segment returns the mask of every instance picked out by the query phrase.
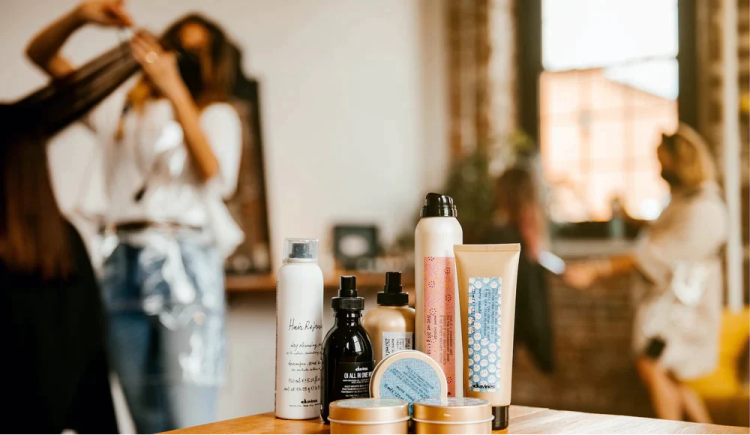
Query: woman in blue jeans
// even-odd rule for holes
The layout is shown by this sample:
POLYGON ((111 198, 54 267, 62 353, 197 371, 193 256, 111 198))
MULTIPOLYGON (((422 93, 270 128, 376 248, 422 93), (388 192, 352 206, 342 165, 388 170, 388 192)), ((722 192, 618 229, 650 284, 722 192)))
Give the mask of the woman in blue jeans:
MULTIPOLYGON (((128 83, 93 110, 85 121, 103 143, 106 192, 109 200, 105 218, 112 250, 105 259, 102 284, 103 298, 107 314, 110 357, 121 383, 138 432, 152 433, 214 421, 217 389, 223 377, 225 308, 223 280, 223 260, 242 239, 242 234, 225 209, 222 199, 231 195, 236 187, 242 141, 241 124, 237 112, 227 102, 236 65, 228 40, 216 25, 194 14, 174 24, 159 41, 144 32, 136 33, 129 44, 144 73, 135 83, 128 83)), ((74 69, 59 53, 63 43, 79 28, 90 23, 114 27, 127 27, 133 23, 121 1, 86 1, 47 27, 31 41, 27 51, 30 58, 52 77, 62 77, 74 69)))

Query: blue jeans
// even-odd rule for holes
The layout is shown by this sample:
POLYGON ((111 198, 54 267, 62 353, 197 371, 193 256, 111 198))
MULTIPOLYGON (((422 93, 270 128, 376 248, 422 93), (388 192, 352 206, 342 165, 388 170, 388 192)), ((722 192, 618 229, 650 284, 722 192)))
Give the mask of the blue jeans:
POLYGON ((225 312, 222 262, 216 252, 200 233, 153 232, 135 241, 122 236, 118 245, 105 261, 102 286, 103 298, 108 319, 108 346, 112 365, 119 378, 138 433, 154 433, 215 421, 216 400, 224 369, 224 332, 225 312))

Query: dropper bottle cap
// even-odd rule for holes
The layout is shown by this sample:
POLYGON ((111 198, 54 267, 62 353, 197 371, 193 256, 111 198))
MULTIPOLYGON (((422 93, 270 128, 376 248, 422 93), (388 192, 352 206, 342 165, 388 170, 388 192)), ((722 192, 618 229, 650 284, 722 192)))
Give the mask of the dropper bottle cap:
POLYGON ((340 276, 340 286, 337 297, 333 297, 331 305, 334 310, 339 311, 360 311, 364 309, 364 297, 358 297, 356 286, 356 276, 340 276))
POLYGON ((408 305, 408 293, 404 292, 401 283, 401 272, 386 272, 386 282, 383 292, 378 293, 377 298, 377 304, 385 306, 401 306, 408 305))

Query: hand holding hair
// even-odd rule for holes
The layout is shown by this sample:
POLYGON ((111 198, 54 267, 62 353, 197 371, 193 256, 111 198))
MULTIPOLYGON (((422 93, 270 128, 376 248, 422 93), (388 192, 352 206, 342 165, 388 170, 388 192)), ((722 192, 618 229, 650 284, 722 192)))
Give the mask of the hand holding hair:
POLYGON ((81 3, 76 10, 78 16, 83 22, 96 24, 107 27, 132 27, 133 21, 125 7, 124 0, 99 0, 97 1, 86 1, 81 3))
POLYGON ((189 95, 185 85, 180 74, 175 53, 169 51, 165 51, 159 42, 150 34, 144 31, 139 31, 133 37, 130 42, 133 54, 135 58, 141 65, 145 74, 159 91, 167 98, 171 100, 189 95))

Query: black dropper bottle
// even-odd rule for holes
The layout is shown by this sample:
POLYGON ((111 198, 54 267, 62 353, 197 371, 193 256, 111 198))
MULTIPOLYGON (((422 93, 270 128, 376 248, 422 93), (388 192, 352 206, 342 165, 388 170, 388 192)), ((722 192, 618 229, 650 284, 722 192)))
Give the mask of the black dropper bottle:
POLYGON ((355 276, 341 276, 338 297, 332 298, 332 307, 335 313, 335 323, 324 339, 322 362, 321 418, 328 424, 329 404, 333 401, 350 398, 369 397, 369 383, 374 367, 374 362, 372 344, 365 330, 360 324, 361 312, 364 308, 364 298, 357 296, 356 281, 355 276))

